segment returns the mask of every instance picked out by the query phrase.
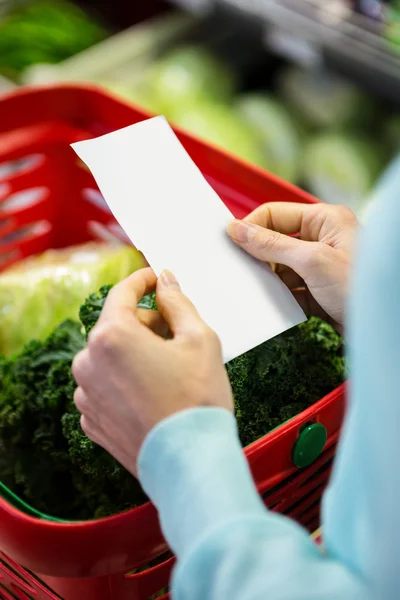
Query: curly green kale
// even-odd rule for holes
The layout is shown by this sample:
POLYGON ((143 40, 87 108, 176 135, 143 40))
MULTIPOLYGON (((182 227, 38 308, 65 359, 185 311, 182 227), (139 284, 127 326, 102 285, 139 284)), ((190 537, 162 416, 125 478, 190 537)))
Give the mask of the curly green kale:
POLYGON ((37 509, 47 511, 50 507, 52 514, 59 516, 74 512, 80 502, 71 484, 71 471, 66 442, 61 431, 61 419, 71 400, 76 386, 71 374, 71 363, 76 353, 84 347, 85 341, 81 331, 81 325, 70 321, 64 321, 45 342, 31 341, 18 356, 8 359, 2 359, 0 366, 0 453, 2 457, 0 464, 0 479, 26 500, 34 502, 37 509))
POLYGON ((143 308, 151 310, 157 310, 156 296, 155 292, 152 292, 142 298, 138 305, 139 308, 143 308))
MULTIPOLYGON (((96 323, 111 286, 104 286, 99 292, 90 296, 80 310, 81 324, 66 320, 44 342, 32 341, 17 355, 8 359, 0 356, 0 479, 11 489, 42 512, 66 519, 84 519, 109 515, 145 502, 146 498, 138 482, 114 459, 104 450, 89 440, 80 427, 80 416, 72 400, 76 386, 70 369, 75 354, 83 348, 88 334, 96 323)), ((234 394, 239 433, 243 445, 247 445, 305 408, 332 390, 344 380, 345 365, 342 353, 342 340, 329 325, 314 317, 308 321, 230 362, 227 369, 234 394)), ((142 308, 156 309, 155 293, 145 297, 139 304, 142 308)))
POLYGON ((234 360, 228 364, 227 368, 235 399, 236 415, 241 442, 245 446, 294 416, 330 392, 345 380, 345 361, 342 350, 342 339, 330 325, 315 317, 311 317, 307 322, 289 330, 234 360))
POLYGON ((32 341, 17 355, 9 359, 0 357, 0 478, 3 483, 38 510, 56 517, 79 520, 113 514, 145 502, 146 497, 139 484, 119 463, 104 450, 89 440, 80 427, 80 416, 73 402, 73 397, 76 386, 71 370, 72 361, 77 352, 84 348, 86 341, 84 333, 88 333, 97 321, 106 297, 111 286, 104 286, 98 294, 92 294, 81 308, 82 324, 66 320, 44 342, 32 341))
POLYGON ((100 288, 99 292, 91 294, 80 308, 79 314, 79 318, 84 328, 87 337, 92 329, 100 316, 105 300, 112 287, 111 285, 105 285, 100 288))

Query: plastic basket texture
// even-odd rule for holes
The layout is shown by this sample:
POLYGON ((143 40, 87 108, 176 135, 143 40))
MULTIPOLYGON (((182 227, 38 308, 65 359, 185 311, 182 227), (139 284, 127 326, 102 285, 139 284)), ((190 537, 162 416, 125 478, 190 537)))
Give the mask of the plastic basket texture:
MULTIPOLYGON (((112 217, 90 174, 68 146, 72 142, 103 134, 147 118, 145 114, 93 87, 60 86, 20 90, 0 98, 0 269, 26 256, 54 247, 61 247, 94 239, 125 239, 124 234, 112 217)), ((155 508, 150 504, 104 519, 79 523, 61 523, 43 519, 0 487, 0 598, 86 600, 149 600, 168 584, 173 558, 163 556, 167 548, 160 531, 155 508), (140 568, 160 557, 150 568, 140 568)), ((344 385, 310 408, 248 447, 245 452, 260 493, 270 508, 293 517, 313 531, 318 527, 320 497, 328 478, 344 410, 344 385), (293 462, 293 450, 298 442, 316 423, 325 428, 327 438, 324 448, 317 452, 311 465, 300 470, 293 462)), ((180 140, 218 194, 237 217, 242 217, 262 202, 275 201, 316 202, 313 198, 297 188, 190 137, 178 132, 180 140)))

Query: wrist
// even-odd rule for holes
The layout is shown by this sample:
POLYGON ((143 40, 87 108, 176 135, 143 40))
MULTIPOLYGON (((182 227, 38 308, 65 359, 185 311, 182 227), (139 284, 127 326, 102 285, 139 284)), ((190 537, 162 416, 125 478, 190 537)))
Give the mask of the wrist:
POLYGON ((206 530, 219 525, 223 521, 241 515, 264 513, 264 506, 259 498, 238 438, 235 417, 227 409, 202 407, 181 411, 159 423, 148 435, 139 454, 139 478, 145 491, 159 510, 163 531, 172 548, 178 556, 206 530))

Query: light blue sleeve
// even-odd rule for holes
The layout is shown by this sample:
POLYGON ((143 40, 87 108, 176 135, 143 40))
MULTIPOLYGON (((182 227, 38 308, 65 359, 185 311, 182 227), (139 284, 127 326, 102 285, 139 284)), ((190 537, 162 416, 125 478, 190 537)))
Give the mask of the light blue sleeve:
POLYGON ((324 499, 323 522, 327 556, 321 556, 304 531, 294 523, 265 509, 259 500, 239 444, 234 418, 225 410, 214 408, 191 409, 178 414, 162 422, 148 435, 139 457, 139 475, 145 489, 159 510, 163 530, 179 561, 173 580, 174 600, 377 600, 400 600, 400 470, 398 464, 400 433, 400 158, 379 190, 379 199, 359 240, 357 265, 351 299, 348 335, 352 377, 349 405, 332 480, 324 499))
POLYGON ((370 214, 360 238, 357 251, 356 269, 349 311, 348 337, 351 375, 350 403, 332 479, 324 500, 324 539, 330 555, 349 567, 367 581, 376 599, 395 600, 400 599, 400 469, 398 464, 400 435, 400 156, 391 166, 378 186, 375 205, 370 214))
POLYGON ((235 418, 227 411, 216 408, 199 408, 181 412, 160 423, 148 436, 139 456, 139 476, 144 488, 158 509, 164 534, 178 558, 178 565, 173 578, 173 600, 369 600, 369 595, 361 577, 356 577, 346 565, 322 555, 303 529, 288 519, 266 510, 258 496, 238 439, 235 418))

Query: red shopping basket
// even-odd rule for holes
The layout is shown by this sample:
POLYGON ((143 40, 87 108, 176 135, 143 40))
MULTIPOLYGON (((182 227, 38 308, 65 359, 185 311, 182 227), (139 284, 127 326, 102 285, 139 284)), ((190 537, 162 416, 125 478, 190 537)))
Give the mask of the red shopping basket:
MULTIPOLYGON (((145 114, 93 87, 60 86, 22 90, 0 99, 0 269, 30 254, 95 239, 125 239, 124 233, 113 219, 91 175, 69 147, 70 143, 109 132, 147 118, 145 114)), ((84 522, 61 523, 48 520, 4 489, 0 490, 0 598, 87 600, 150 600, 168 584, 173 558, 166 557, 167 546, 161 534, 155 509, 148 504, 108 518, 84 522), (140 569, 153 560, 153 566, 140 569)), ((328 478, 344 409, 344 385, 304 412, 248 447, 245 451, 259 491, 269 508, 295 518, 312 531, 318 526, 320 497, 328 478), (294 450, 308 454, 310 466, 300 469, 293 460, 294 450), (327 439, 323 450, 317 442, 323 429, 327 439)), ((308 194, 255 167, 250 166, 178 131, 180 140, 218 194, 237 217, 242 217, 264 201, 316 202, 308 194)))

